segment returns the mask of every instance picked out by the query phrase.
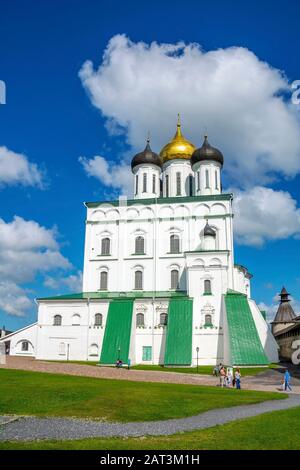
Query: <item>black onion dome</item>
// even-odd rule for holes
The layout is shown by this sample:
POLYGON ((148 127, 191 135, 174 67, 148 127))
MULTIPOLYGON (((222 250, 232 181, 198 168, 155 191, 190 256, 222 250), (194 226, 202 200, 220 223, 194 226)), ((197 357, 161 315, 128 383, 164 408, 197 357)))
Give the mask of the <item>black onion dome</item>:
POLYGON ((131 164, 132 171, 135 166, 142 164, 152 164, 157 166, 161 168, 162 164, 162 161, 159 155, 152 151, 150 145, 149 140, 148 138, 147 143, 145 149, 141 152, 136 154, 133 158, 131 164))
POLYGON ((204 233, 203 231, 204 236, 211 236, 216 237, 216 233, 214 229, 208 224, 208 220, 204 228, 204 233))
POLYGON ((209 144, 207 135, 205 135, 204 140, 202 147, 199 148, 194 151, 191 158, 191 165, 193 166, 195 163, 203 161, 210 160, 218 162, 221 166, 223 166, 224 160, 223 154, 217 149, 213 147, 209 144))

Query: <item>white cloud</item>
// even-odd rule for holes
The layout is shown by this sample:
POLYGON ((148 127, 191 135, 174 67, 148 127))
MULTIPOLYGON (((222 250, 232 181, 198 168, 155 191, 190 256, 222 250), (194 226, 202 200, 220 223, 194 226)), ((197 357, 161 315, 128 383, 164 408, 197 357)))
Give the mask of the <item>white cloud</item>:
POLYGON ((44 186, 44 174, 35 163, 31 163, 25 155, 13 152, 4 146, 0 146, 0 185, 12 185, 35 186, 41 188, 44 186))
POLYGON ((292 236, 299 237, 300 233, 300 210, 297 206, 297 203, 288 192, 282 191, 276 191, 270 188, 262 187, 257 186, 248 191, 241 191, 235 190, 234 207, 234 232, 237 242, 241 244, 258 246, 262 245, 266 241, 272 240, 285 239, 292 236))
POLYGON ((32 307, 32 302, 24 285, 35 280, 38 274, 44 274, 52 271, 72 269, 72 265, 68 259, 62 255, 57 238, 58 236, 56 228, 48 229, 31 220, 25 220, 21 217, 15 216, 11 222, 6 222, 0 218, 0 308, 8 314, 21 316, 27 310, 32 307))
POLYGON ((4 311, 8 314, 15 316, 24 316, 26 311, 32 308, 32 303, 30 299, 27 295, 27 291, 19 286, 12 282, 4 282, 0 281, 0 310, 4 311))
MULTIPOLYGON (((237 186, 245 186, 254 182, 261 184, 271 180, 275 174, 291 177, 300 171, 300 125, 297 107, 285 102, 279 93, 289 90, 288 81, 282 73, 261 60, 252 52, 242 47, 234 47, 205 52, 198 44, 166 44, 133 42, 123 35, 116 35, 109 42, 99 66, 96 70, 91 61, 86 61, 78 74, 92 102, 107 120, 107 128, 114 134, 124 132, 133 152, 143 148, 147 131, 151 130, 153 150, 158 151, 173 136, 177 112, 182 114, 184 135, 197 145, 201 145, 203 132, 207 127, 210 142, 224 151, 225 169, 237 186)), ((111 173, 100 161, 102 181, 112 186, 111 173)))
POLYGON ((111 187, 115 189, 120 189, 122 194, 128 194, 132 192, 132 176, 130 166, 124 163, 110 165, 104 157, 100 156, 96 156, 90 159, 80 156, 79 161, 82 165, 87 175, 95 177, 105 185, 111 187))
POLYGON ((83 291, 82 290, 82 280, 83 280, 81 271, 77 271, 77 273, 73 274, 68 275, 70 276, 64 277, 47 277, 45 280, 44 285, 49 288, 56 290, 66 287, 68 288, 68 290, 74 293, 83 291))

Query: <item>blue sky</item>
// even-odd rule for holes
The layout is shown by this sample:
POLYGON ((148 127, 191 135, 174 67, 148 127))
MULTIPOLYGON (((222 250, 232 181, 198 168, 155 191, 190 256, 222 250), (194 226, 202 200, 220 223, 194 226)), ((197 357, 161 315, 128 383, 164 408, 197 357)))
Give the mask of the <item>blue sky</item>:
MULTIPOLYGON (((150 109, 152 91, 162 86, 161 77, 167 64, 158 53, 157 81, 151 74, 151 94, 142 80, 143 59, 150 52, 145 45, 137 52, 136 45, 141 42, 176 45, 179 41, 200 44, 204 53, 238 46, 244 48, 238 63, 245 60, 245 67, 263 74, 262 63, 268 63, 268 75, 261 80, 274 84, 275 96, 279 87, 274 69, 284 71, 286 84, 300 78, 299 61, 299 2, 290 0, 253 2, 247 1, 135 1, 20 1, 1 3, 0 52, 0 80, 5 81, 7 89, 6 105, 0 105, 0 146, 6 166, 9 159, 21 166, 18 173, 15 167, 3 176, 0 169, 0 216, 5 233, 0 240, 0 287, 0 322, 8 328, 16 329, 36 319, 36 308, 30 301, 35 297, 68 292, 80 282, 83 259, 85 209, 82 201, 114 198, 126 185, 118 187, 111 180, 110 170, 100 172, 98 167, 91 177, 91 163, 99 155, 113 168, 127 164, 131 154, 143 144, 148 127, 152 134, 155 151, 173 135, 177 110, 182 113, 184 133, 189 137, 189 127, 195 129, 195 111, 183 104, 191 89, 185 89, 185 79, 180 86, 182 90, 160 103, 171 109, 150 109), (101 91, 102 78, 96 74, 104 52, 112 38, 116 38, 109 59, 119 52, 120 78, 126 80, 126 54, 132 55, 138 74, 137 83, 142 89, 132 103, 128 89, 117 83, 119 62, 113 67, 106 63, 106 89, 101 91), (94 62, 87 78, 95 80, 96 90, 78 74, 87 60, 94 62), (106 98, 110 72, 113 76, 117 103, 106 98), (29 246, 22 231, 36 234, 36 244, 29 246), (18 256, 9 259, 10 241, 20 250, 18 256), (24 265, 17 274, 8 266, 9 262, 24 265), (120 37, 121 33, 132 41, 128 45, 120 37), (246 49, 256 55, 253 63, 246 49), (39 256, 43 266, 42 270, 37 267, 39 256), (158 136, 158 128, 163 129, 163 134, 158 136)), ((268 215, 268 231, 260 229, 259 241, 254 241, 255 229, 248 240, 244 221, 239 223, 240 237, 235 247, 236 261, 247 266, 254 275, 251 292, 254 298, 272 308, 274 296, 284 283, 296 300, 300 299, 299 248, 300 218, 296 201, 300 200, 299 167, 300 153, 296 141, 299 137, 299 111, 291 107, 289 91, 285 88, 282 99, 294 127, 291 136, 283 111, 271 113, 281 136, 279 158, 272 146, 271 130, 266 128, 266 143, 262 155, 255 155, 255 146, 245 155, 237 150, 245 148, 245 140, 249 138, 236 124, 231 129, 228 123, 223 135, 219 110, 226 107, 215 106, 219 116, 213 117, 215 105, 211 99, 211 113, 207 111, 210 103, 202 104, 199 89, 199 140, 193 143, 200 145, 204 127, 208 124, 208 133, 225 154, 224 185, 243 192, 241 210, 252 202, 248 195, 255 186, 272 189, 271 194, 261 190, 259 198, 266 199, 266 204, 273 205, 274 192, 283 191, 291 195, 278 201, 278 211, 268 215), (272 236, 272 216, 278 220, 272 236)), ((244 125, 255 128, 257 115, 248 109, 249 102, 245 99, 245 108, 237 111, 247 118, 244 125)), ((262 88, 263 114, 269 105, 264 81, 262 88)), ((265 135, 253 133, 253 139, 264 139, 265 135)), ((194 63, 203 59, 192 56, 194 63)), ((233 90, 228 86, 218 91, 233 90)), ((232 60, 224 53, 225 61, 232 60)), ((262 128, 268 120, 264 116, 262 128)), ((181 52, 185 58, 187 51, 181 52)))

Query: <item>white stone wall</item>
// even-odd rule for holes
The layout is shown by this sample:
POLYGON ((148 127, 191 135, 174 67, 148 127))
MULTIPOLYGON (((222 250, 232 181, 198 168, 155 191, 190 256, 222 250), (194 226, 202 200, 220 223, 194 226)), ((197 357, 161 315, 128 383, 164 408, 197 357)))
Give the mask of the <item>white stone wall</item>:
POLYGON ((10 342, 10 355, 15 356, 35 357, 36 353, 36 346, 37 328, 38 328, 36 323, 33 324, 21 329, 16 332, 1 338, 0 342, 3 343, 10 342), (28 351, 22 351, 22 345, 23 341, 28 342, 28 351))
POLYGON ((84 292, 94 292, 100 289, 100 271, 108 271, 108 290, 112 292, 132 291, 134 287, 134 270, 142 270, 144 274, 144 291, 164 291, 170 289, 170 272, 175 266, 180 270, 180 289, 187 290, 186 275, 186 251, 203 250, 204 246, 203 230, 207 219, 216 232, 216 238, 215 245, 216 251, 225 250, 229 251, 228 264, 228 275, 232 278, 228 282, 234 289, 232 241, 231 200, 201 202, 197 201, 190 201, 182 203, 144 205, 139 203, 132 205, 122 205, 117 207, 107 204, 101 204, 94 208, 88 208, 87 216, 85 254, 84 267, 83 288, 84 292), (180 239, 180 254, 170 254, 170 235, 177 235, 180 239), (145 240, 145 255, 135 255, 135 240, 136 236, 143 236, 145 240), (109 256, 101 256, 101 240, 106 237, 111 238, 111 252, 109 256))

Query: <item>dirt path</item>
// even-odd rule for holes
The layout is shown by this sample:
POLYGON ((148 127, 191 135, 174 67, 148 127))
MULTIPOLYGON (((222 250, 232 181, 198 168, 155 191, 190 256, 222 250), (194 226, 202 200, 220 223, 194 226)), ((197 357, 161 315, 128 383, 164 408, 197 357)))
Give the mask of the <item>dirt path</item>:
MULTIPOLYGON (((29 358, 8 356, 6 365, 0 366, 0 368, 16 369, 48 373, 66 374, 76 376, 80 376, 109 379, 149 382, 172 383, 183 384, 206 385, 210 385, 214 386, 218 384, 218 380, 212 376, 180 373, 172 372, 149 371, 137 370, 118 369, 110 367, 101 367, 68 363, 49 362, 36 360, 29 358)), ((273 391, 280 390, 280 384, 282 380, 282 370, 267 369, 266 371, 255 376, 251 376, 242 378, 242 387, 250 390, 273 391)), ((300 378, 293 377, 292 381, 293 393, 300 394, 300 378)))

